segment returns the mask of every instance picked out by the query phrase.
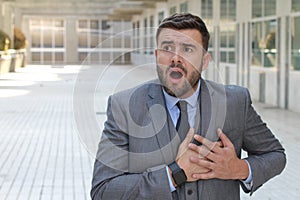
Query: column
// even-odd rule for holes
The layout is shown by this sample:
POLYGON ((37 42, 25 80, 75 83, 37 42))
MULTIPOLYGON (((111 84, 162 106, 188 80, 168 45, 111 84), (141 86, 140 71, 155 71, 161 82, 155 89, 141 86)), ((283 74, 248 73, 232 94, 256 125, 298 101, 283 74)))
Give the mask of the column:
POLYGON ((66 41, 65 44, 65 48, 66 50, 65 55, 66 63, 72 64, 77 63, 78 63, 78 39, 76 23, 77 19, 74 17, 68 17, 66 18, 65 27, 65 31, 66 29, 65 36, 66 41))

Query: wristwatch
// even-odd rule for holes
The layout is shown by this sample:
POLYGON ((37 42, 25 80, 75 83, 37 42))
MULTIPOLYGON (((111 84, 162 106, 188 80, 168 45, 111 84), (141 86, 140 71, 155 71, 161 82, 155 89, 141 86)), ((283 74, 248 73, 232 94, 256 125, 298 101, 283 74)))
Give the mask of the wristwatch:
POLYGON ((169 165, 170 170, 171 168, 172 174, 173 179, 177 186, 179 186, 186 182, 187 178, 185 173, 184 170, 179 167, 176 161, 175 161, 169 165))

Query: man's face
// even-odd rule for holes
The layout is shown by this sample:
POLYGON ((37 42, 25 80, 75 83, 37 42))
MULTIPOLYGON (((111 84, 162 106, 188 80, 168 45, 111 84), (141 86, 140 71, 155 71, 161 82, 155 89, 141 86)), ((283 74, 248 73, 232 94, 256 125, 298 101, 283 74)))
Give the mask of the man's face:
POLYGON ((171 95, 176 96, 179 98, 185 98, 191 96, 197 88, 198 82, 200 78, 202 70, 206 69, 207 66, 210 59, 210 55, 203 49, 202 44, 202 39, 201 34, 198 30, 194 29, 185 29, 181 30, 167 29, 163 29, 159 34, 157 43, 158 47, 155 53, 156 57, 157 69, 158 76, 166 91, 171 95))

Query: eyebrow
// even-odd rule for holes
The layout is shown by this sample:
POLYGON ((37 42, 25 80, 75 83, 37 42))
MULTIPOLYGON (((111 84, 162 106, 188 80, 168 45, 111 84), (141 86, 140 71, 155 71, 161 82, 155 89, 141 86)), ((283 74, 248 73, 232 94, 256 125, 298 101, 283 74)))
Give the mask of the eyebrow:
POLYGON ((187 47, 191 47, 197 49, 196 45, 191 44, 187 43, 181 43, 181 45, 187 47))
POLYGON ((168 44, 174 44, 174 41, 163 41, 162 40, 161 45, 168 44))
MULTIPOLYGON (((191 44, 187 43, 180 43, 180 45, 187 47, 191 47, 196 49, 197 48, 196 45, 191 44)), ((174 44, 174 41, 163 41, 162 40, 161 45, 168 44, 174 44)))

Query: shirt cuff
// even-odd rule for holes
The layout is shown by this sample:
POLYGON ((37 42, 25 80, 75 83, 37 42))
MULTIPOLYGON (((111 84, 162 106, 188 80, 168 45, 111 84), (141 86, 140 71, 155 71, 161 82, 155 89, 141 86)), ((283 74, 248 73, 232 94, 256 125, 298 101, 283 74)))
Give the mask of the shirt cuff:
POLYGON ((171 192, 175 191, 176 189, 174 185, 173 184, 171 177, 169 173, 169 172, 168 168, 169 170, 168 166, 166 166, 166 170, 168 179, 171 192))
POLYGON ((248 190, 250 191, 253 185, 253 180, 251 167, 248 161, 246 160, 245 160, 248 166, 249 172, 249 174, 246 180, 241 180, 241 181, 248 190))

